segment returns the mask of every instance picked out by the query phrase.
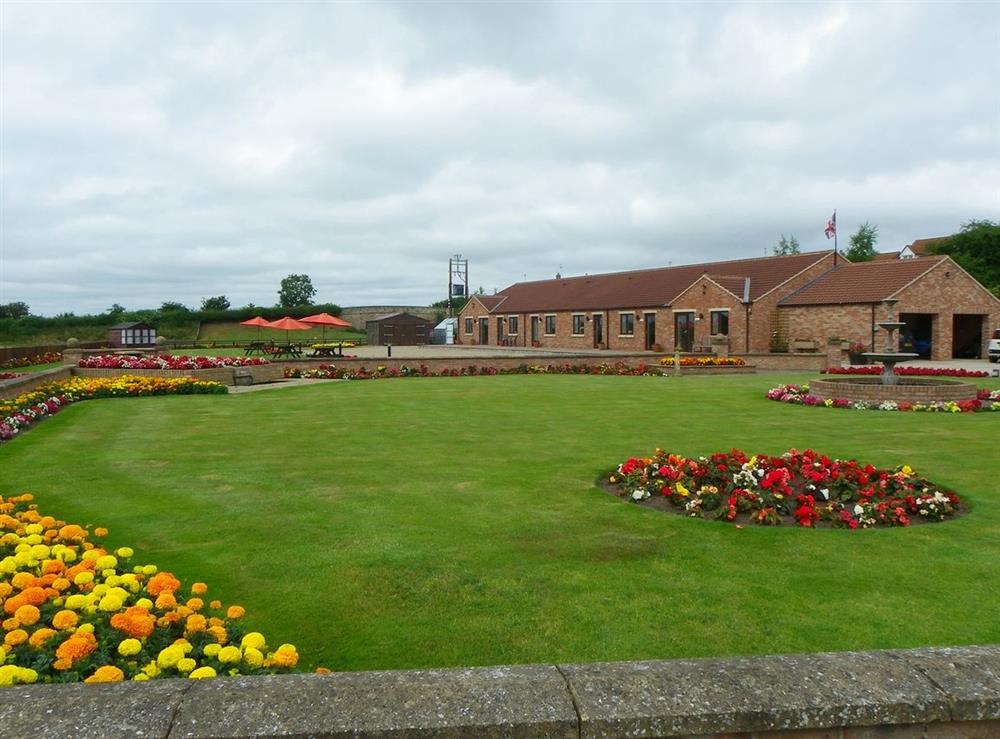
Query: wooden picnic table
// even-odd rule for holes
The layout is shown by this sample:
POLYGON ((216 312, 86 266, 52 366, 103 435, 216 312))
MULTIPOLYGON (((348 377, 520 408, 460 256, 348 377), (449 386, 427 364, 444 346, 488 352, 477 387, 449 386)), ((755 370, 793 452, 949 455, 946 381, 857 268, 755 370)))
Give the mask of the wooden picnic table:
POLYGON ((270 351, 273 358, 277 359, 287 355, 290 358, 302 357, 302 349, 300 344, 290 344, 276 344, 270 351))
POLYGON ((255 353, 259 353, 263 355, 269 353, 270 342, 257 341, 253 341, 245 346, 245 356, 249 356, 255 353))
POLYGON ((322 357, 331 358, 344 356, 343 351, 345 344, 350 347, 356 345, 352 342, 339 342, 322 345, 316 345, 312 347, 312 353, 310 356, 316 358, 322 357))

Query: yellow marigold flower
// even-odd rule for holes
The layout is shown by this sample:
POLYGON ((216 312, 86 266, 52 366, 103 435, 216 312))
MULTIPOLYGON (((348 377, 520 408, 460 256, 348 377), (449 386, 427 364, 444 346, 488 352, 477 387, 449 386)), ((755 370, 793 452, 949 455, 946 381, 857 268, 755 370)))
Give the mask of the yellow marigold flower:
POLYGON ((191 679, 207 679, 216 677, 216 672, 211 666, 202 666, 190 672, 188 676, 191 679))
POLYGON ((160 671, 155 662, 150 662, 141 669, 142 673, 151 678, 156 677, 160 671))
POLYGON ((184 658, 184 650, 179 646, 173 645, 162 649, 157 657, 156 664, 160 669, 168 669, 174 667, 178 661, 184 658))
POLYGON ((266 646, 266 641, 264 636, 258 632, 250 632, 243 637, 241 641, 241 647, 246 648, 251 648, 259 650, 263 650, 266 646))
POLYGON ((242 618, 245 614, 245 610, 242 606, 236 605, 232 605, 227 610, 227 617, 230 619, 237 619, 242 618))
POLYGON ((34 647, 40 649, 45 646, 48 640, 57 634, 56 630, 48 628, 40 628, 32 633, 29 639, 29 644, 34 647))
POLYGON ((94 625, 91 623, 86 623, 81 625, 76 629, 76 633, 86 633, 93 634, 94 630, 94 625))
POLYGON ((192 594, 197 595, 203 595, 207 592, 208 588, 207 584, 203 582, 196 582, 192 584, 191 589, 192 594))
POLYGON ((1 644, 0 646, 0 665, 3 665, 7 655, 6 650, 1 644))
POLYGON ((129 638, 120 642, 117 650, 120 655, 128 657, 138 654, 142 648, 141 642, 137 639, 133 638, 129 638))
POLYGON ((98 668, 94 674, 84 680, 85 683, 101 683, 118 682, 124 680, 124 674, 120 668, 112 665, 105 665, 98 668))
POLYGON ((209 657, 213 657, 217 656, 222 647, 219 643, 208 643, 203 649, 203 654, 209 657))
POLYGON ((154 602, 147 598, 141 598, 136 601, 135 605, 146 610, 152 610, 154 606, 154 602))
POLYGON ((134 681, 147 681, 151 678, 146 674, 142 672, 137 674, 131 679, 134 681))
POLYGON ((142 567, 141 570, 143 575, 149 576, 153 575, 157 573, 158 568, 154 565, 149 564, 142 567))
POLYGON ((86 570, 77 574, 74 578, 73 582, 77 585, 85 585, 93 582, 94 578, 94 573, 88 570, 86 570))
POLYGON ((234 646, 226 646, 221 648, 217 656, 218 660, 225 665, 229 663, 234 664, 240 662, 242 655, 240 649, 234 646))
POLYGON ((95 563, 95 569, 103 571, 104 570, 116 568, 117 560, 113 555, 105 555, 98 558, 95 563))
POLYGON ((262 666, 264 659, 262 652, 255 648, 251 647, 247 647, 243 653, 243 662, 248 666, 255 669, 262 666))
POLYGON ((65 608, 76 611, 81 609, 87 605, 87 597, 81 594, 72 594, 66 598, 66 600, 64 604, 65 608))
POLYGON ((121 547, 115 551, 117 556, 123 559, 131 558, 134 554, 134 550, 129 547, 121 547))
POLYGON ((176 668, 181 673, 186 674, 194 670, 197 665, 196 660, 186 657, 177 662, 176 668))
POLYGON ((109 593, 103 596, 98 605, 100 610, 111 613, 120 611, 124 605, 124 598, 116 593, 109 593))
POLYGON ((185 655, 190 653, 193 649, 193 645, 185 638, 178 638, 173 642, 173 646, 180 647, 183 651, 185 655))
POLYGON ((15 647, 21 644, 28 640, 29 636, 25 630, 19 628, 11 631, 6 634, 4 640, 5 646, 15 647))

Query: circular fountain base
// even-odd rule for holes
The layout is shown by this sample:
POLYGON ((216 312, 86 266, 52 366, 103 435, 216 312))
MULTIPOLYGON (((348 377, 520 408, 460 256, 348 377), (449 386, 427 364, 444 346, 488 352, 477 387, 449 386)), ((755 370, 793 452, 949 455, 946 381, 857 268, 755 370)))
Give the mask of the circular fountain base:
POLYGON ((860 401, 868 402, 903 401, 914 403, 924 403, 975 400, 977 395, 977 387, 969 383, 951 380, 905 377, 898 377, 895 385, 884 385, 880 377, 843 377, 816 379, 809 382, 809 392, 824 400, 842 398, 853 402, 860 401))

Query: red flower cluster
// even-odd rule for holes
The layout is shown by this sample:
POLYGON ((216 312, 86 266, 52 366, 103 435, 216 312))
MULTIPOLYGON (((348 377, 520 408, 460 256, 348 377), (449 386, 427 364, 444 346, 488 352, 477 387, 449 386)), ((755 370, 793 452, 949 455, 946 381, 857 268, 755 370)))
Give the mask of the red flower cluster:
MULTIPOLYGON (((902 376, 929 376, 952 377, 989 377, 988 371, 973 370, 967 370, 959 368, 943 368, 896 366, 893 370, 895 374, 902 376)), ((848 375, 882 375, 882 367, 874 365, 866 366, 832 367, 820 371, 825 374, 848 375)))
POLYGON ((833 459, 812 450, 800 451, 793 449, 779 456, 753 455, 737 449, 694 459, 658 450, 649 458, 629 458, 608 478, 622 496, 637 501, 660 495, 688 515, 734 521, 743 513, 754 523, 773 525, 789 519, 804 527, 814 528, 820 522, 851 529, 881 526, 908 526, 913 515, 933 522, 955 514, 960 504, 958 495, 917 475, 906 464, 890 471, 852 460, 833 459))
POLYGON ((37 354, 30 356, 11 358, 0 364, 0 370, 10 369, 35 365, 48 364, 62 361, 62 354, 58 352, 48 352, 41 354, 37 354))

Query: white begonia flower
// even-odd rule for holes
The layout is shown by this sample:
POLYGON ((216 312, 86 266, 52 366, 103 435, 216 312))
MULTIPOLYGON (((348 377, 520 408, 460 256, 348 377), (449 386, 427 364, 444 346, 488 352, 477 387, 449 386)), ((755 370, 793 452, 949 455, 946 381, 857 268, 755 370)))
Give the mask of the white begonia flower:
POLYGON ((863 507, 859 504, 856 504, 854 508, 854 513, 856 516, 860 516, 864 511, 863 507))

